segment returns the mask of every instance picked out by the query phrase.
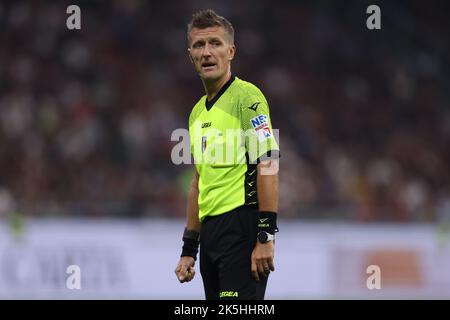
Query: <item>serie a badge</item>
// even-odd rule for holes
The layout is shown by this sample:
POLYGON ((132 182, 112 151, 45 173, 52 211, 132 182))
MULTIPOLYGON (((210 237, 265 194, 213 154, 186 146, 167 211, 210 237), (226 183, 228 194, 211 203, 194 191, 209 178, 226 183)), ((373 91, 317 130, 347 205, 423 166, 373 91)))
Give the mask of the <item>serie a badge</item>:
POLYGON ((207 144, 207 138, 208 137, 204 136, 202 138, 202 147, 201 149, 203 154, 205 152, 207 144))

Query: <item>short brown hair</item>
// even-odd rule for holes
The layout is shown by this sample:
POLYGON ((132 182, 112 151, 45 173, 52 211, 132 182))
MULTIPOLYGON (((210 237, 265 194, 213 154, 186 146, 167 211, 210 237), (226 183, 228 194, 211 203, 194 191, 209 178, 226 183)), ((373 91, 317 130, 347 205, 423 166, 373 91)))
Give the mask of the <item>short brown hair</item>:
POLYGON ((197 12, 192 15, 192 18, 187 28, 187 34, 188 44, 190 41, 190 33, 193 28, 203 29, 216 26, 223 27, 230 38, 230 42, 234 44, 234 29, 231 23, 225 18, 219 15, 211 9, 202 10, 197 12))

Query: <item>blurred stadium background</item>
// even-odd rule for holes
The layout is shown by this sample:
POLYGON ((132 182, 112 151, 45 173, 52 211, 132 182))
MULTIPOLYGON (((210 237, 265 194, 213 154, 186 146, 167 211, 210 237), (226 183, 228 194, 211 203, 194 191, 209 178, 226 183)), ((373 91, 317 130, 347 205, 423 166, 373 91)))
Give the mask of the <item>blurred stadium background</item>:
POLYGON ((203 299, 200 273, 193 283, 180 286, 173 273, 180 251, 188 183, 193 167, 172 164, 170 135, 176 128, 187 128, 188 114, 204 90, 186 55, 186 24, 198 9, 211 8, 230 19, 236 30, 237 55, 232 68, 234 74, 259 86, 270 103, 273 126, 280 129, 280 231, 276 251, 276 270, 269 283, 267 299, 378 298, 450 298, 450 152, 449 5, 442 1, 242 1, 12 1, 0 1, 0 298, 80 298, 203 299), (366 7, 372 3, 381 6, 382 30, 370 31, 366 28, 366 7), (82 290, 66 289, 66 268, 73 263, 82 269, 82 290), (72 3, 81 6, 81 30, 66 29, 66 7, 72 3), (373 264, 381 266, 381 290, 366 289, 366 267, 373 264))

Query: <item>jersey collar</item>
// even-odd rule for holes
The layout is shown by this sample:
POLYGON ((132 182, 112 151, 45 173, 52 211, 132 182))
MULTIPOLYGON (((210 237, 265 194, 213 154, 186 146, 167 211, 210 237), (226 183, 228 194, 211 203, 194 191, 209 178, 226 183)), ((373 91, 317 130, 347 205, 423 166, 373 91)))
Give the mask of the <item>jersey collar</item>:
POLYGON ((208 101, 207 97, 205 100, 205 106, 208 112, 211 109, 215 103, 227 89, 235 79, 235 76, 232 75, 230 78, 222 87, 212 100, 210 101, 208 101))

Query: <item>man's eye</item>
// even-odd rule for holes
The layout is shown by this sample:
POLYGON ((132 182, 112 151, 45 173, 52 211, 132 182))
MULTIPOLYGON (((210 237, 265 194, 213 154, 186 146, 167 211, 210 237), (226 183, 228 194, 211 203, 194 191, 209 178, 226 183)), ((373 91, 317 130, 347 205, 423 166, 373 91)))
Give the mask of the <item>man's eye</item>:
POLYGON ((195 48, 200 48, 204 45, 201 43, 196 43, 192 46, 195 48))

